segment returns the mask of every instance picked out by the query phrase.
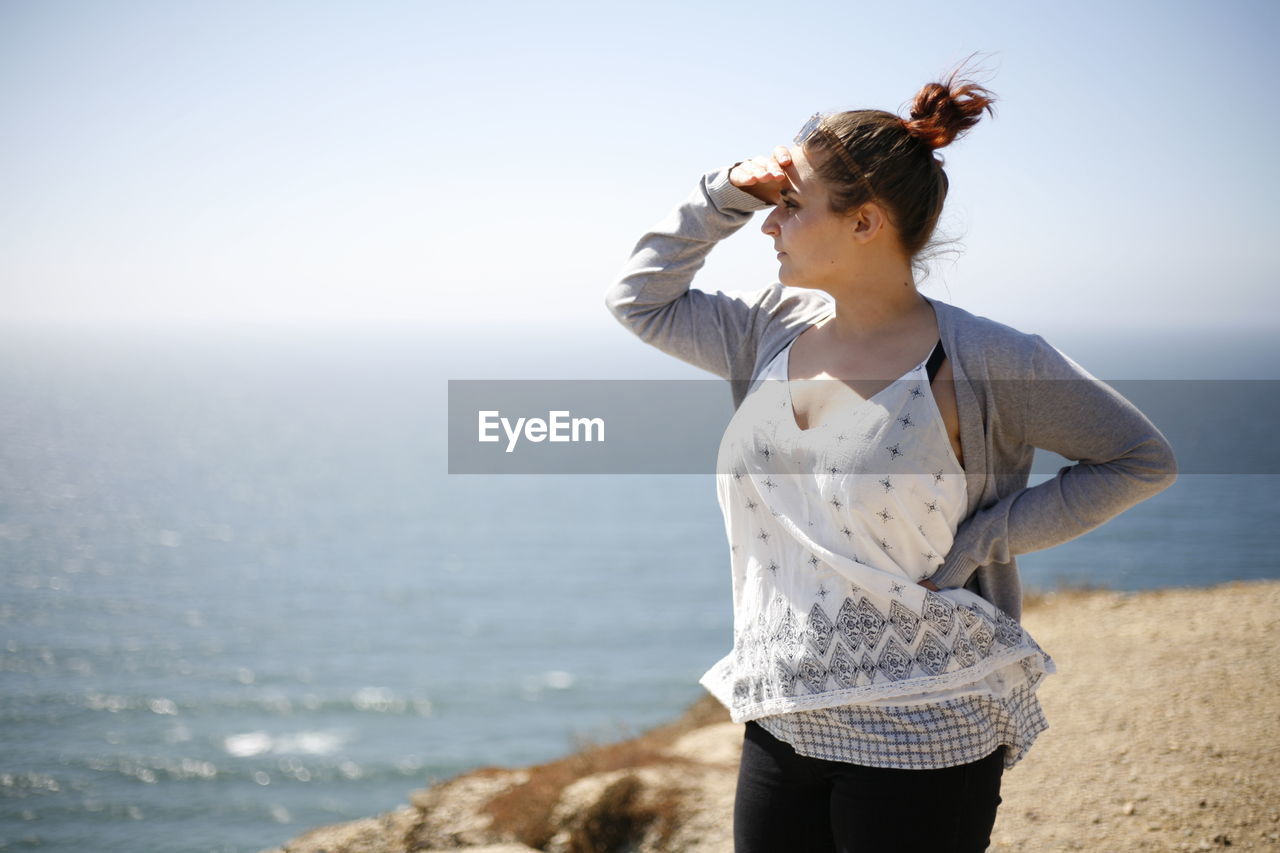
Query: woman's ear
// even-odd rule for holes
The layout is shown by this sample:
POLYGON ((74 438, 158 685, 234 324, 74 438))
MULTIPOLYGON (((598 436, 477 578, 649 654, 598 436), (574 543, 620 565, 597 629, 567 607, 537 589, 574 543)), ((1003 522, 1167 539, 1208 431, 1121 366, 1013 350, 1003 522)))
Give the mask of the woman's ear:
POLYGON ((861 241, 869 241, 880 233, 889 223, 882 207, 874 202, 866 202, 855 211, 849 215, 854 237, 861 241))

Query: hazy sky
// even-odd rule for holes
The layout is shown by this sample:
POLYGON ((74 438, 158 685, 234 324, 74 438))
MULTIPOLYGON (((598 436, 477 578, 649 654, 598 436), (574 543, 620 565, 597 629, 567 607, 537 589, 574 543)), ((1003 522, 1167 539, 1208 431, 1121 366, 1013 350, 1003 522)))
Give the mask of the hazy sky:
MULTIPOLYGON (((1277 324, 1277 97, 1280 3, 1262 2, 974 2, 644 3, 182 2, 3 0, 0 4, 0 290, 6 321, 135 324, 246 321, 303 325, 392 320, 433 325, 597 327, 611 322, 601 296, 638 237, 692 189, 701 173, 785 143, 813 111, 872 106, 901 112, 918 87, 981 50, 998 112, 945 152, 952 188, 942 226, 964 249, 923 284, 924 292, 1018 326, 1045 320, 1111 327, 1262 326, 1277 324)), ((776 264, 758 217, 717 250, 698 283, 706 289, 756 288, 776 279, 776 264)))

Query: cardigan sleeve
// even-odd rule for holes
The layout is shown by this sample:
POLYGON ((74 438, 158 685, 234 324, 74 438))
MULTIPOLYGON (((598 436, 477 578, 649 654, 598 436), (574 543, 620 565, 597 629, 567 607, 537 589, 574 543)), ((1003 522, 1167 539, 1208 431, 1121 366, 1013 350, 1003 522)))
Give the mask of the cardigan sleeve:
POLYGON ((732 185, 728 179, 729 167, 705 174, 689 198, 640 239, 617 279, 606 294, 605 303, 616 318, 647 344, 728 380, 741 360, 743 345, 753 340, 762 309, 767 309, 777 285, 758 291, 735 293, 708 293, 689 286, 715 244, 736 232, 751 218, 753 212, 770 205, 732 185))
MULTIPOLYGON (((1016 555, 1040 550, 1074 539, 1173 484, 1178 470, 1172 447, 1163 434, 1128 400, 1035 334, 1030 380, 990 380, 998 387, 992 392, 997 406, 1011 406, 1020 413, 1021 444, 1054 452, 1076 463, 1060 469, 1054 477, 1035 486, 1023 488, 974 513, 959 527, 952 549, 931 580, 940 587, 962 586, 979 566, 1008 562, 1016 555)), ((1015 472, 995 470, 997 477, 1015 472)))

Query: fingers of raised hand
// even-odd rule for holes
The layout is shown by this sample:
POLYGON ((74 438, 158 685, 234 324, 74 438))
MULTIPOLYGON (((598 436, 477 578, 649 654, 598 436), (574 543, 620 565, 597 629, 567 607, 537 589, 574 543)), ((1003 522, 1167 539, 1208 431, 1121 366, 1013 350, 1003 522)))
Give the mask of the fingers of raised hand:
POLYGON ((773 156, 759 156, 743 162, 734 167, 730 175, 730 182, 737 186, 750 186, 762 183, 786 180, 786 174, 782 164, 773 156))
POLYGON ((773 150, 772 154, 775 161, 782 166, 787 166, 793 163, 790 149, 786 146, 782 145, 777 145, 773 150))

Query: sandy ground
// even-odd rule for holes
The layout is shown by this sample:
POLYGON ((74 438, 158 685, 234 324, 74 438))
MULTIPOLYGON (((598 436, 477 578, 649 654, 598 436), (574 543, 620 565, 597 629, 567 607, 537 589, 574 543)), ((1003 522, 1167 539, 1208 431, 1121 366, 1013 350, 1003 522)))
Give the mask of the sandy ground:
MULTIPOLYGON (((1280 580, 1138 593, 1067 591, 1029 599, 1022 623, 1056 662, 1059 672, 1045 681, 1039 693, 1050 724, 1023 761, 1006 773, 991 850, 1165 851, 1280 848, 1280 580)), ((522 837, 490 819, 485 803, 504 790, 518 802, 531 777, 549 779, 571 761, 584 770, 563 792, 554 811, 561 833, 539 849, 574 851, 605 849, 731 853, 730 818, 741 730, 716 707, 687 715, 684 728, 640 737, 627 755, 646 756, 634 770, 578 755, 554 765, 507 771, 479 771, 411 797, 414 806, 374 818, 308 833, 281 848, 289 853, 385 853, 504 844, 491 853, 529 850, 515 843, 522 837), (628 809, 649 815, 651 803, 664 803, 666 825, 634 828, 635 837, 622 846, 596 844, 582 831, 584 813, 598 821, 607 807, 601 793, 627 776, 628 809)))
POLYGON ((1027 608, 1022 623, 1057 662, 1058 673, 1044 682, 1040 694, 1050 725, 1023 761, 1006 774, 992 847, 998 850, 1207 850, 1223 847, 1280 849, 1280 581, 1126 594, 1107 592, 1053 594, 1027 608))

